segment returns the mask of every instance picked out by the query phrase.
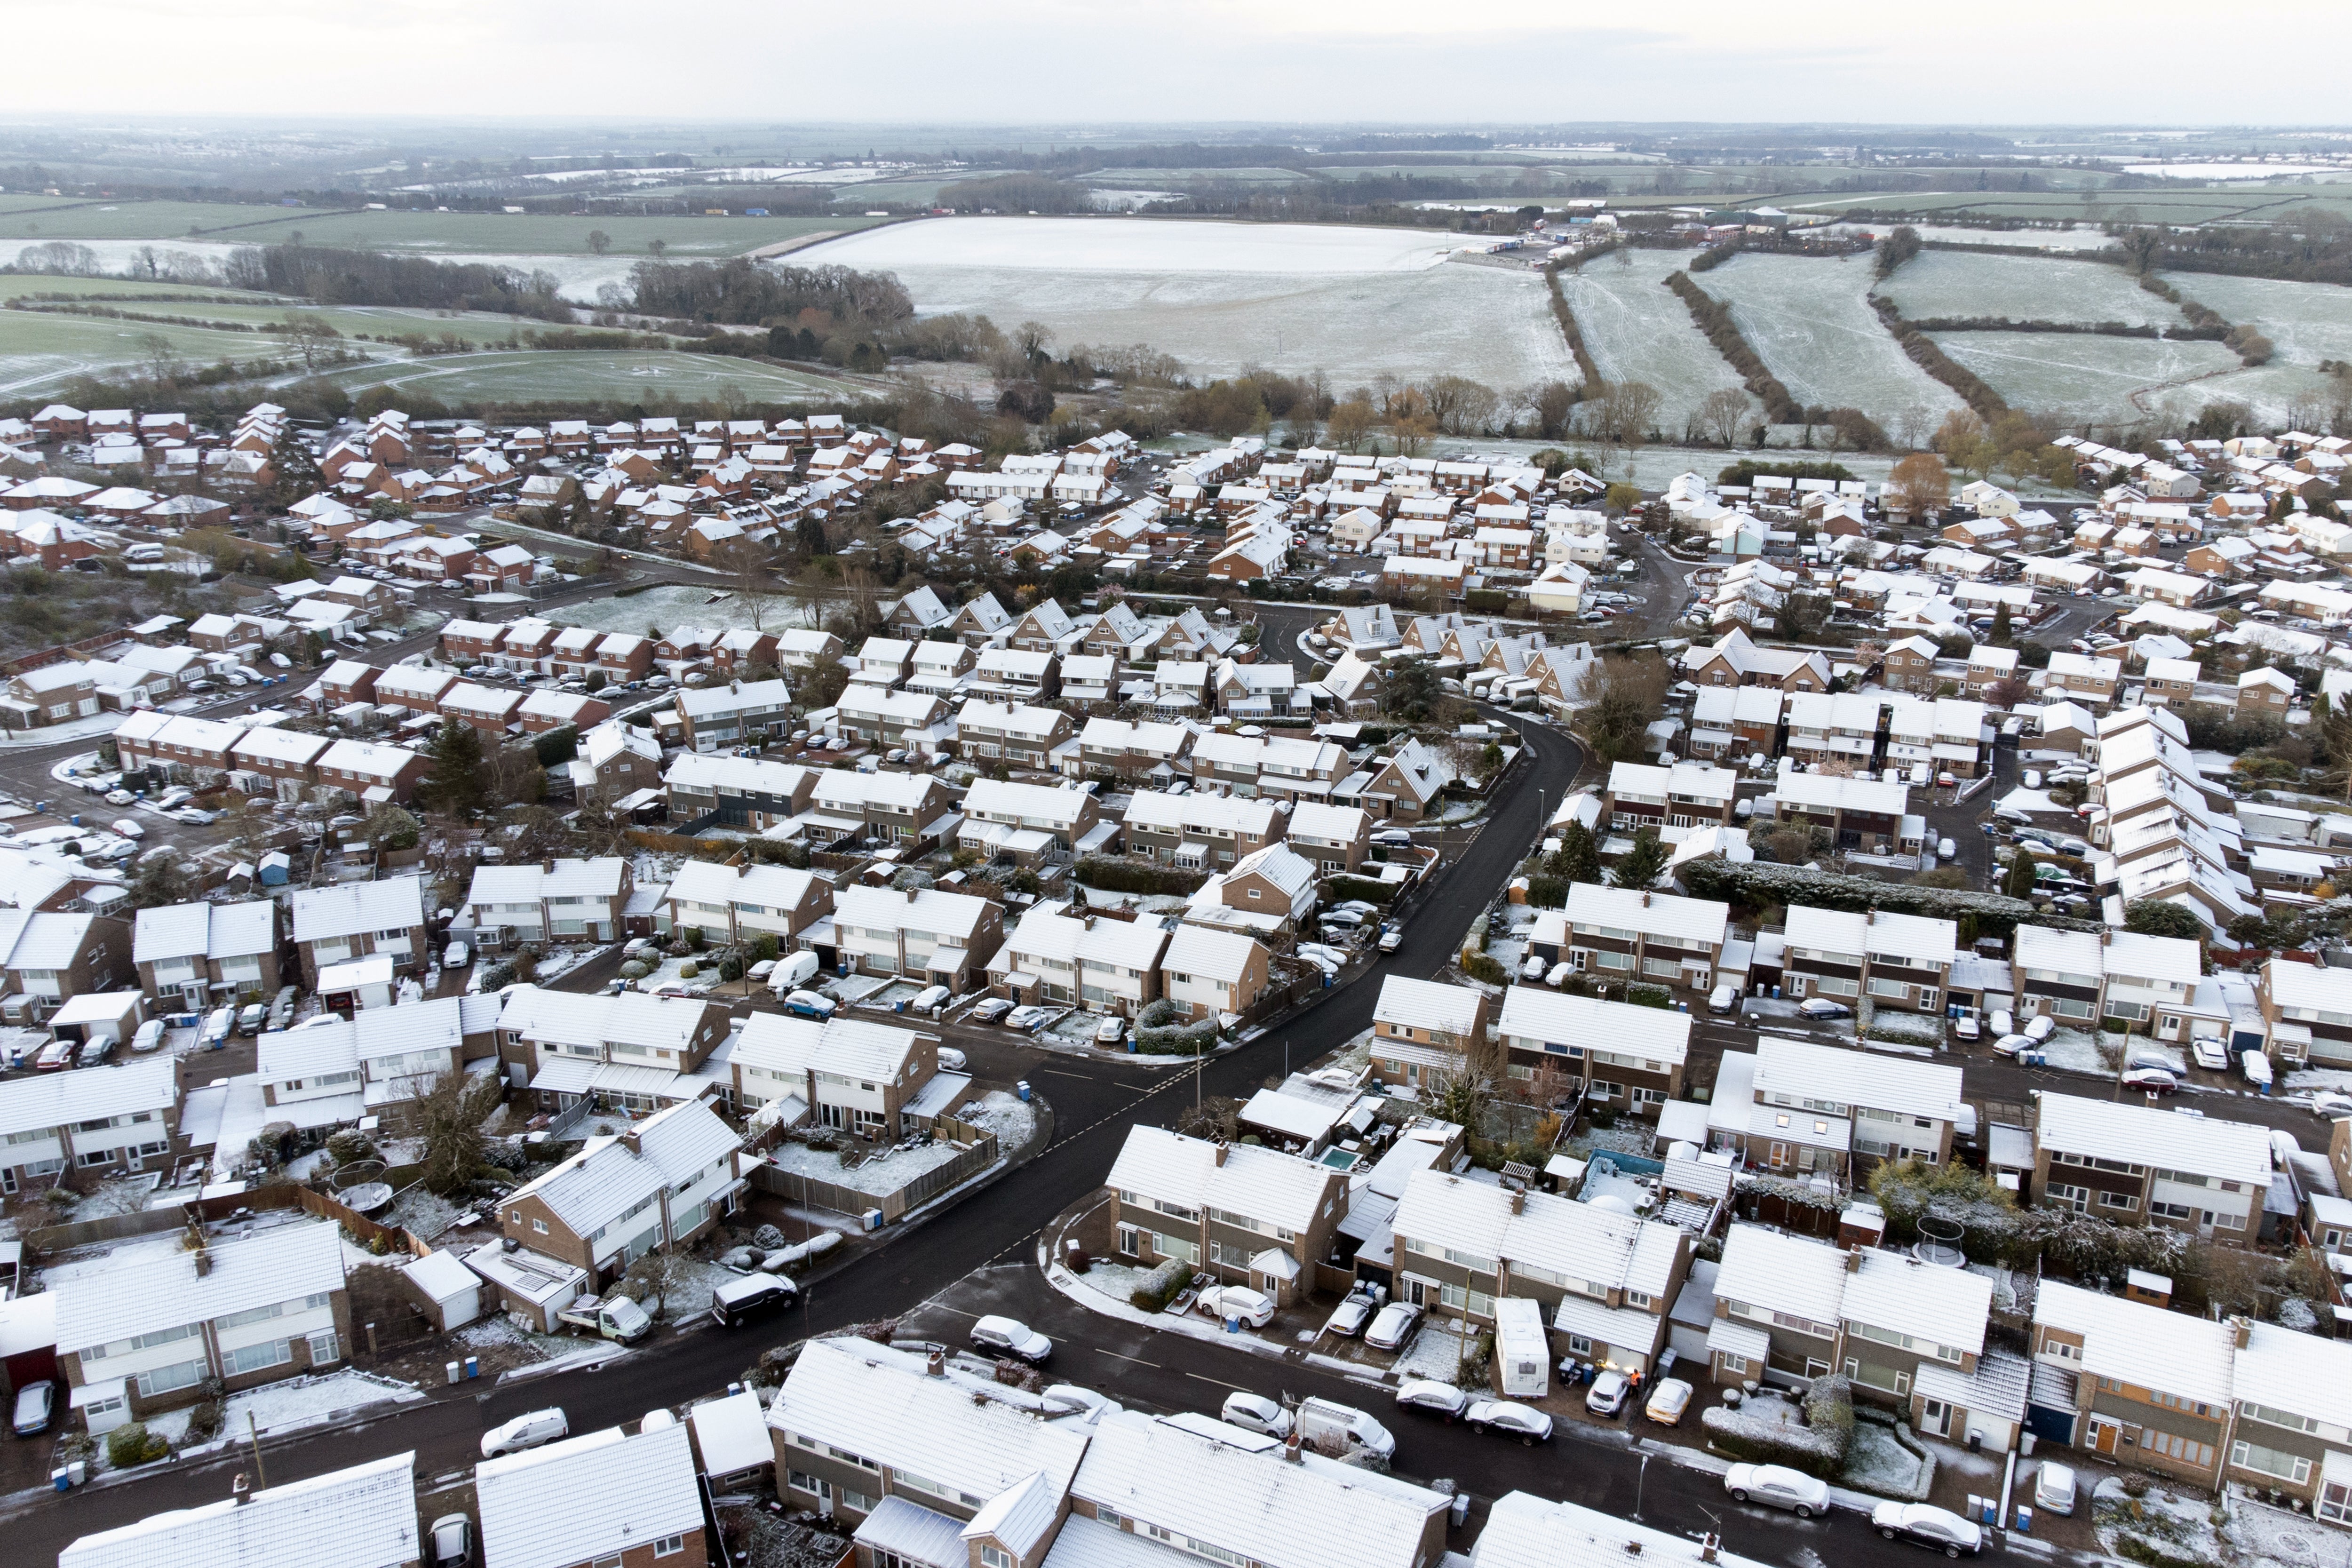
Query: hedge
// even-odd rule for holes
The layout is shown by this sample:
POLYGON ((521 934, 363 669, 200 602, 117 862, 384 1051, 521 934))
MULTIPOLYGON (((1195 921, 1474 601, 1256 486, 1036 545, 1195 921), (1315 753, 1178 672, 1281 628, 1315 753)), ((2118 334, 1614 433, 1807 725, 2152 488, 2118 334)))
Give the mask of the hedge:
POLYGON ((2028 922, 2061 930, 2099 931, 2099 922, 2040 914, 2032 902, 1998 894, 1899 884, 1761 861, 1738 864, 1711 858, 1687 862, 1677 874, 1685 889, 1693 897, 1761 908, 1774 904, 1814 906, 1854 912, 1874 909, 1956 921, 1969 914, 1988 934, 2028 922))
POLYGON ((1122 894, 1184 896, 1197 890, 1206 879, 1206 875, 1136 860, 1110 860, 1090 858, 1079 861, 1075 869, 1076 880, 1088 887, 1122 894))
POLYGON ((1326 879, 1321 888, 1330 903, 1360 900, 1385 906, 1395 897, 1401 884, 1345 875, 1326 879))
POLYGON ((1737 1459, 1783 1465, 1825 1479, 1833 1479, 1843 1468, 1852 1444, 1853 1418, 1850 1387, 1841 1374, 1813 1378, 1803 1401, 1807 1426, 1766 1420, 1722 1405, 1708 1406, 1702 1414, 1702 1424, 1710 1447, 1737 1459))
POLYGON ((1135 1037, 1139 1054, 1163 1055, 1200 1055, 1213 1047, 1219 1034, 1215 1015, 1190 1022, 1188 1008, 1165 997, 1147 1005, 1138 1015, 1135 1037))
POLYGON ((1163 1310, 1190 1279, 1191 1268, 1181 1260, 1172 1258, 1161 1262, 1135 1284, 1130 1292, 1130 1304, 1144 1310, 1156 1312, 1163 1310))

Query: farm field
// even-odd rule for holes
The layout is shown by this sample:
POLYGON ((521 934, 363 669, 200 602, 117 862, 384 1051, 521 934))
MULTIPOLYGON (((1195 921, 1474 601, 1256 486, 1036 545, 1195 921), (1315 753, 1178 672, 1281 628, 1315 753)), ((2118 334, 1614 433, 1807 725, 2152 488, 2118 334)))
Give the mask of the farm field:
POLYGON ((1986 317, 2168 327, 2187 324, 2178 308, 2143 289, 2122 268, 2106 263, 1926 250, 1904 265, 1879 289, 1911 319, 1986 317))
MULTIPOLYGON (((2012 247, 2024 247, 2057 253, 2094 253, 2112 247, 2114 240, 2095 226, 2036 227, 2009 230, 1973 227, 1958 225, 1921 222, 1911 225, 1924 240, 1966 246, 2012 247)), ((1877 235, 1889 226, 1840 222, 1829 226, 1828 233, 1877 235)))
POLYGON ((278 300, 280 296, 225 289, 220 285, 184 284, 121 277, 68 277, 39 274, 0 275, 0 301, 32 296, 66 296, 101 303, 117 302, 127 308, 144 307, 161 312, 182 312, 175 301, 230 300, 238 303, 278 300))
POLYGON ((174 354, 190 363, 210 365, 225 359, 241 362, 282 357, 286 348, 278 338, 258 334, 110 319, 9 310, 0 312, 0 397, 25 397, 82 374, 101 374, 148 359, 147 341, 157 335, 168 341, 174 354))
POLYGON ((1933 216, 1943 215, 2097 223, 2130 211, 2139 222, 2191 225, 2253 216, 2267 221, 2313 208, 2352 216, 2352 185, 2234 185, 2227 190, 2202 191, 2155 190, 2013 192, 1959 191, 1926 193, 1874 192, 1807 197, 1780 204, 1793 210, 1839 212, 1853 209, 1933 216))
POLYGON ((591 256, 588 233, 604 230, 614 253, 642 256, 657 237, 674 256, 703 258, 738 254, 815 233, 866 226, 879 221, 854 215, 757 217, 616 214, 576 216, 454 212, 348 211, 162 201, 62 205, 54 198, 0 196, 0 252, 12 241, 197 240, 248 245, 283 242, 298 229, 307 243, 353 248, 468 256, 485 253, 591 256))
POLYGON ((2164 341, 2079 334, 1965 332, 1935 334, 1936 340, 1951 358, 1991 384, 2011 405, 2069 424, 2129 425, 2173 402, 2186 410, 2221 395, 2220 378, 2239 368, 2239 357, 2218 342, 2164 341))
POLYGON ((1795 256, 1744 255, 1695 278, 1704 290, 1730 306, 1736 323, 1767 366, 1802 405, 1859 407, 1901 439, 1911 415, 1917 415, 1923 438, 1960 400, 1912 363, 1881 323, 1866 299, 1874 274, 1866 256, 1841 261, 1795 256))
MULTIPOLYGON (((262 326, 282 323, 294 315, 320 320, 347 336, 383 337, 419 334, 436 339, 451 333, 469 342, 498 342, 521 332, 563 330, 562 324, 488 312, 442 312, 423 309, 350 306, 313 307, 299 301, 278 302, 259 295, 251 302, 219 303, 219 290, 199 291, 186 302, 121 297, 133 293, 117 283, 114 298, 100 292, 89 297, 90 304, 144 314, 185 316, 209 322, 262 326)), ((117 321, 116 326, 144 326, 155 323, 117 321)))
POLYGON ((397 387, 467 405, 599 401, 627 405, 688 405, 735 395, 763 402, 840 401, 873 388, 877 383, 828 377, 755 362, 669 351, 605 352, 602 351, 492 351, 350 366, 323 374, 350 392, 378 385, 397 387))
POLYGON ((2321 360, 2352 361, 2352 289, 2329 284, 2176 271, 2164 276, 2184 297, 2211 308, 2233 323, 2252 324, 2272 340, 2276 353, 2273 365, 2283 360, 2315 368, 2321 360))
POLYGON ((1440 266, 1446 237, 1410 230, 1050 218, 973 218, 894 226, 815 246, 797 258, 806 265, 832 263, 897 273, 923 313, 982 312, 1005 327, 1033 318, 1053 328, 1063 344, 1149 344, 1178 357, 1194 374, 1224 374, 1255 364, 1297 374, 1320 367, 1344 389, 1385 373, 1414 377, 1448 370, 1504 390, 1551 377, 1574 378, 1573 362, 1550 319, 1543 282, 1536 273, 1466 265, 1440 266))
POLYGON ((1658 419, 1661 430, 1681 429, 1688 413, 1716 389, 1740 386, 1740 379, 1693 322, 1686 305, 1662 283, 1664 277, 1688 263, 1688 251, 1628 247, 1612 253, 1574 272, 1562 272, 1559 280, 1588 350, 1605 379, 1641 381, 1657 389, 1664 400, 1658 419))

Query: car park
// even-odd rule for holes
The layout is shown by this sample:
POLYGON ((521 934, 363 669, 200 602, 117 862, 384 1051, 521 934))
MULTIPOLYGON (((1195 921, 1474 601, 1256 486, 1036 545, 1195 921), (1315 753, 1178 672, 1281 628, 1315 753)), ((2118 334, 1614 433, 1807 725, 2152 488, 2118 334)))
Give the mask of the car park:
POLYGON ((1884 1538, 1907 1540, 1953 1557, 1976 1554, 1982 1547, 1982 1531, 1976 1524, 1945 1510, 1927 1504, 1887 1501, 1875 1506, 1872 1517, 1874 1526, 1884 1538))
POLYGON ((1017 1320, 1003 1316, 991 1315, 977 1319, 971 1331, 971 1342, 977 1348, 993 1354, 1013 1356, 1033 1364, 1042 1363, 1050 1357, 1054 1347, 1051 1340, 1017 1320))
POLYGON ((1515 1436, 1527 1446, 1551 1439, 1554 1419, 1548 1414, 1514 1401, 1477 1400, 1470 1403, 1463 1416, 1473 1430, 1515 1436))
POLYGON ((1205 1315, 1223 1319, 1236 1319, 1254 1328, 1262 1328, 1270 1321, 1276 1310, 1275 1301, 1262 1292, 1237 1285, 1211 1286, 1201 1291, 1195 1305, 1205 1315))
POLYGON ((1437 1415, 1450 1422, 1462 1415, 1468 1403, 1468 1395, 1458 1387, 1431 1379, 1407 1378, 1400 1383, 1396 1394, 1397 1403, 1402 1406, 1437 1415))
POLYGON ((1601 1372, 1594 1379, 1587 1392, 1584 1402, 1587 1409, 1594 1414, 1613 1417, 1622 1411, 1631 1391, 1629 1380, 1621 1373, 1610 1370, 1601 1372))
POLYGON ((485 1460, 518 1452, 565 1437, 569 1435, 568 1420, 562 1408, 553 1407, 518 1415, 484 1435, 478 1448, 485 1460))
POLYGON ((1694 1394, 1693 1385, 1681 1380, 1669 1378, 1661 1381, 1654 1386, 1644 1405, 1644 1413, 1650 1420, 1664 1426, 1677 1426, 1689 1406, 1694 1394))
POLYGON ((1725 1489, 1737 1502, 1753 1502, 1786 1510, 1806 1519, 1829 1511, 1830 1486, 1822 1479, 1786 1467, 1765 1464, 1735 1463, 1725 1473, 1725 1489))
POLYGON ((1276 1401, 1256 1394, 1237 1390, 1226 1395, 1220 1411, 1220 1418, 1229 1424, 1276 1438, 1287 1437, 1292 1426, 1292 1415, 1276 1401))
POLYGON ((1401 1351, 1412 1338, 1421 1321, 1423 1310, 1419 1306, 1400 1302, 1390 1302, 1380 1309, 1365 1331, 1365 1342, 1373 1349, 1392 1352, 1401 1351))

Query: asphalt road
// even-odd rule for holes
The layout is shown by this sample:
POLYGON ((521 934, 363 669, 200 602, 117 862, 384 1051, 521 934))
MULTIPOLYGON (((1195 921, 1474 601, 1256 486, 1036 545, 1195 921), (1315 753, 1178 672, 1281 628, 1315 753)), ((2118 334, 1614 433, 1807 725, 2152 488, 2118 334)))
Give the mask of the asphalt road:
MULTIPOLYGON (((427 1479, 470 1467, 483 1431, 525 1410, 561 1405, 576 1430, 593 1430, 718 1390, 754 1363, 761 1349, 862 1321, 901 1316, 974 1271, 1027 1263, 1042 1226, 1099 1186, 1131 1125, 1169 1123, 1193 1094, 1245 1097, 1272 1071, 1323 1055, 1370 1026, 1381 984, 1390 973, 1430 977, 1453 959, 1470 924, 1530 847, 1541 824, 1532 809, 1540 780, 1572 778, 1585 760, 1577 742, 1545 726, 1529 727, 1533 755, 1501 781, 1484 830, 1432 874, 1407 912, 1403 945, 1272 1030, 1187 1072, 1047 1052, 977 1064, 992 1074, 1018 1068, 1053 1105, 1055 1130, 1049 1147, 952 1206, 811 1283, 796 1318, 732 1333, 702 1325, 590 1370, 563 1370, 516 1384, 442 1396, 378 1418, 263 1443, 261 1460, 277 1484, 412 1448, 427 1479)), ((249 1453, 182 1464, 62 1497, 44 1491, 0 1500, 14 1551, 45 1562, 79 1535, 226 1496, 229 1473, 249 1466, 249 1453)))

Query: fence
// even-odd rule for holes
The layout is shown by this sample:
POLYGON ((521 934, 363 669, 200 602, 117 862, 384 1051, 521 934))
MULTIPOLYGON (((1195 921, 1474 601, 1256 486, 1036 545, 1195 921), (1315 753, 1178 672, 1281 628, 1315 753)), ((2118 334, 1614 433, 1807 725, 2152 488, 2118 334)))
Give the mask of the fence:
POLYGON ((335 1198, 290 1184, 282 1183, 214 1198, 193 1198, 182 1204, 43 1227, 28 1233, 23 1239, 37 1258, 99 1244, 184 1229, 190 1215, 208 1224, 232 1218, 239 1210, 266 1211, 297 1207, 343 1226, 359 1244, 372 1247, 380 1238, 387 1249, 422 1256, 432 1250, 427 1243, 404 1228, 371 1220, 335 1198))
POLYGON ((941 1164, 926 1171, 895 1191, 878 1194, 837 1183, 829 1183, 764 1161, 751 1172, 751 1184, 758 1189, 803 1205, 855 1216, 879 1208, 886 1223, 895 1223, 920 1205, 980 1173, 1000 1157, 994 1135, 983 1132, 980 1142, 941 1164))

